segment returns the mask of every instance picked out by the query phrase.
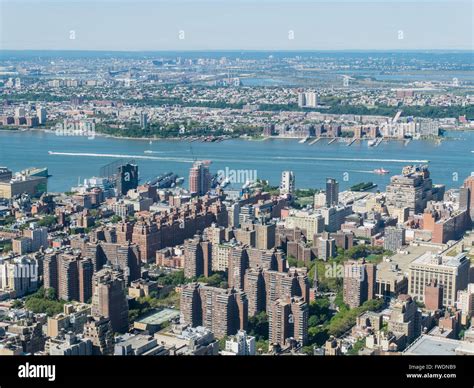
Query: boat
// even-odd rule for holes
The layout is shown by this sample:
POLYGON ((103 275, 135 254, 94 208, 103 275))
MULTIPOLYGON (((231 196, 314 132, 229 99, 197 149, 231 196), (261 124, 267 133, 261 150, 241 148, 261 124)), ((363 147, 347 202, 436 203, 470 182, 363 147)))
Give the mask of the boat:
POLYGON ((371 147, 376 145, 377 144, 377 140, 375 139, 370 139, 368 142, 368 146, 371 147))
POLYGON ((381 175, 383 175, 387 174, 391 171, 387 170, 386 170, 382 168, 378 169, 374 169, 373 172, 373 173, 381 175))

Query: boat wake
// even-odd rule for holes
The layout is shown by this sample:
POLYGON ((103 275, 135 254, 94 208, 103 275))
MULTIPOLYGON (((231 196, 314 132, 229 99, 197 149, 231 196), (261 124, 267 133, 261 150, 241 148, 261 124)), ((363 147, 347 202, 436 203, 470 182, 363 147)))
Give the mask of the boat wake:
POLYGON ((151 160, 168 161, 186 163, 191 163, 194 161, 190 159, 170 157, 162 157, 142 155, 115 154, 86 153, 60 152, 48 151, 48 155, 72 156, 87 157, 91 157, 114 158, 119 158, 138 159, 151 160))
POLYGON ((392 159, 384 159, 362 158, 342 158, 320 157, 286 157, 282 156, 280 157, 274 157, 274 159, 287 160, 300 160, 333 161, 337 161, 360 162, 375 162, 396 163, 429 163, 429 160, 414 160, 392 159))

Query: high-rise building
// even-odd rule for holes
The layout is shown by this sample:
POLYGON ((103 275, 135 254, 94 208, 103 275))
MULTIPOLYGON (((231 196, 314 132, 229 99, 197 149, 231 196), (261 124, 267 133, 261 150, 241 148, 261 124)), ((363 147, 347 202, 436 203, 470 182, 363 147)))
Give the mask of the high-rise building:
POLYGON ((336 241, 334 238, 327 236, 322 236, 318 238, 318 257, 323 260, 326 261, 330 258, 335 257, 337 254, 336 245, 336 241))
POLYGON ((41 248, 46 249, 48 246, 48 229, 45 227, 39 227, 37 228, 29 228, 24 231, 24 236, 31 240, 31 251, 34 252, 38 251, 41 248))
POLYGON ((396 208, 408 208, 411 213, 418 213, 423 212, 428 201, 433 200, 442 200, 444 193, 444 186, 433 186, 429 171, 427 166, 407 166, 403 168, 401 175, 396 175, 391 177, 390 183, 386 188, 386 201, 388 206, 392 206, 396 208))
POLYGON ((39 282, 38 261, 35 257, 21 256, 17 257, 0 259, 0 290, 9 293, 11 298, 19 298, 38 289, 39 282))
POLYGON ((244 289, 247 296, 248 302, 248 315, 251 317, 266 309, 265 281, 262 268, 251 268, 246 271, 244 281, 244 289))
POLYGON ((305 235, 307 239, 312 240, 315 234, 321 234, 324 230, 324 218, 319 214, 302 211, 298 211, 290 214, 289 216, 285 218, 285 228, 289 229, 293 229, 298 228, 304 231, 305 235))
POLYGON ((430 284, 432 280, 436 280, 437 284, 442 287, 443 293, 443 306, 449 307, 455 304, 458 291, 466 288, 468 284, 470 262, 465 253, 461 253, 456 256, 443 256, 439 254, 434 254, 427 252, 413 261, 409 264, 409 294, 415 299, 424 303, 425 293, 425 286, 430 284))
POLYGON ((180 301, 181 321, 182 323, 186 323, 192 327, 199 327, 202 323, 202 311, 200 293, 200 284, 196 283, 188 283, 182 288, 180 301))
POLYGON ((353 213, 351 204, 347 206, 345 205, 336 205, 338 206, 325 207, 319 210, 321 215, 324 219, 324 228, 327 232, 331 232, 331 233, 339 231, 347 216, 353 213))
POLYGON ((78 266, 79 256, 73 254, 65 253, 59 255, 58 266, 58 285, 57 294, 58 298, 64 300, 68 301, 73 300, 79 300, 79 270, 78 266))
POLYGON ((96 317, 89 316, 85 325, 84 326, 84 338, 91 339, 93 346, 93 355, 112 355, 114 350, 114 333, 110 319, 106 318, 102 316, 96 317))
POLYGON ((388 330, 390 331, 398 337, 402 337, 399 343, 401 349, 418 337, 421 333, 421 315, 415 302, 410 295, 402 294, 391 304, 391 311, 388 323, 388 330))
POLYGON ((296 268, 292 267, 286 272, 281 272, 270 270, 264 270, 263 274, 265 283, 265 293, 266 299, 265 303, 267 310, 275 300, 280 299, 286 300, 295 296, 301 296, 305 301, 309 302, 309 293, 310 285, 306 268, 296 268))
POLYGON ((155 222, 148 222, 144 220, 140 220, 136 222, 133 228, 132 238, 132 242, 138 245, 141 259, 144 263, 155 260, 156 255, 156 251, 161 248, 160 233, 155 222))
POLYGON ((240 223, 239 219, 240 211, 240 206, 238 202, 234 203, 228 207, 228 223, 229 227, 235 227, 235 228, 239 227, 240 223))
POLYGON ((220 244, 213 244, 212 249, 212 271, 227 271, 229 264, 229 257, 233 246, 237 244, 235 242, 227 242, 220 244))
POLYGON ((117 244, 128 244, 126 243, 132 241, 133 231, 133 224, 129 222, 120 222, 116 227, 116 232, 117 244))
POLYGON ((281 175, 280 192, 281 195, 289 194, 293 194, 293 193, 295 189, 295 175, 293 171, 283 171, 281 175))
POLYGON ((208 241, 203 241, 202 236, 200 235, 195 235, 194 238, 185 240, 184 245, 184 269, 185 277, 189 279, 197 278, 201 276, 209 277, 212 271, 212 244, 208 241))
POLYGON ((93 281, 92 316, 102 316, 111 320, 112 329, 116 332, 125 332, 128 328, 128 304, 125 292, 125 283, 122 270, 115 270, 110 267, 105 267, 93 275, 93 281))
POLYGON ((466 325, 470 319, 472 323, 472 317, 474 317, 474 283, 469 283, 466 290, 462 290, 458 291, 457 297, 456 306, 461 312, 461 324, 466 325))
POLYGON ((85 258, 85 259, 78 261, 78 271, 79 291, 78 289, 79 295, 79 301, 85 303, 89 303, 92 296, 92 289, 93 267, 92 262, 90 258, 85 258))
POLYGON ((374 299, 375 295, 376 279, 376 266, 373 264, 355 261, 349 261, 344 264, 343 296, 344 301, 350 308, 354 308, 358 307, 368 300, 374 299))
POLYGON ((118 267, 124 271, 124 277, 127 285, 140 277, 140 268, 141 262, 139 249, 138 245, 131 243, 127 241, 123 244, 99 241, 97 242, 89 242, 84 245, 82 249, 82 256, 91 259, 94 273, 95 272, 99 271, 107 262, 116 267, 118 267))
POLYGON ((45 108, 43 107, 37 107, 36 112, 38 119, 38 121, 40 125, 44 125, 46 123, 47 117, 47 112, 45 108))
POLYGON ((405 245, 405 229, 401 227, 394 227, 390 226, 385 228, 384 249, 388 250, 395 253, 405 245))
POLYGON ((43 281, 45 290, 50 289, 55 289, 57 297, 58 285, 58 258, 59 254, 56 252, 51 253, 47 253, 43 260, 43 281))
POLYGON ((300 297, 294 297, 289 299, 278 299, 272 303, 268 311, 269 319, 269 341, 271 345, 277 345, 284 346, 287 339, 292 338, 302 345, 305 345, 307 341, 308 329, 308 304, 300 297))
POLYGON ((327 178, 326 181, 326 206, 329 207, 333 206, 338 205, 339 199, 339 183, 333 178, 327 178))
POLYGON ((463 210, 463 208, 467 210, 469 215, 469 221, 471 221, 470 226, 474 225, 474 176, 472 175, 464 180, 463 187, 464 191, 460 193, 460 209, 463 210))
POLYGON ((148 114, 144 112, 141 112, 140 115, 140 125, 141 129, 146 129, 148 125, 148 114))
POLYGON ((209 227, 204 230, 206 237, 206 239, 212 244, 221 244, 225 239, 225 229, 223 226, 219 226, 214 223, 209 227))
POLYGON ((211 187, 211 176, 209 170, 209 164, 204 161, 196 161, 191 168, 189 174, 189 190, 192 194, 203 195, 209 191, 211 187))
POLYGON ((228 274, 228 286, 234 288, 244 290, 244 280, 245 272, 249 265, 249 261, 247 252, 244 246, 237 245, 237 246, 232 247, 229 257, 228 274))
POLYGON ((128 163, 118 167, 117 172, 116 184, 117 190, 118 195, 125 195, 130 190, 138 188, 138 166, 133 164, 128 163))
POLYGON ((189 283, 183 287, 181 298, 181 323, 193 326, 191 327, 203 326, 209 329, 215 334, 216 338, 222 338, 226 336, 235 334, 239 330, 245 330, 247 324, 248 304, 246 295, 243 291, 239 291, 232 288, 227 289, 205 286, 194 283, 189 283))
POLYGON ((310 108, 316 108, 317 106, 317 96, 315 92, 314 91, 311 91, 307 92, 299 92, 298 95, 298 106, 301 108, 307 107, 310 108))
POLYGON ((256 248, 258 249, 267 250, 275 248, 276 224, 272 222, 267 224, 259 224, 261 223, 255 225, 256 237, 256 248))

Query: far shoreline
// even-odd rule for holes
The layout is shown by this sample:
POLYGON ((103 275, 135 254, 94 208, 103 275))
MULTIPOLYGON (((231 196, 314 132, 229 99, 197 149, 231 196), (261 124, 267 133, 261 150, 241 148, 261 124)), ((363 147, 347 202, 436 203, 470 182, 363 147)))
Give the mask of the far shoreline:
MULTIPOLYGON (((191 142, 201 142, 198 140, 192 140, 180 137, 136 137, 113 135, 107 134, 100 132, 93 132, 92 136, 82 135, 65 135, 61 137, 83 137, 92 139, 96 137, 120 140, 152 141, 170 141, 191 142)), ((225 141, 232 140, 256 141, 277 140, 287 140, 300 141, 306 138, 302 137, 291 137, 269 136, 259 136, 257 137, 241 135, 242 136, 232 137, 221 139, 218 143, 225 141)), ((10 129, 0 128, 0 133, 44 133, 54 135, 55 133, 55 129, 37 128, 14 128, 10 129)), ((450 140, 442 135, 437 137, 416 139, 414 138, 406 138, 402 139, 377 137, 384 141, 437 141, 450 140)), ((320 137, 321 140, 334 140, 348 139, 356 141, 362 141, 371 140, 368 138, 355 139, 348 137, 320 137)), ((450 128, 443 131, 448 132, 470 132, 474 130, 469 128, 450 128)), ((307 144, 312 140, 318 139, 315 137, 309 137, 303 144, 307 144)), ((207 142, 211 144, 216 142, 207 142)), ((210 137, 214 135, 206 135, 210 137)))

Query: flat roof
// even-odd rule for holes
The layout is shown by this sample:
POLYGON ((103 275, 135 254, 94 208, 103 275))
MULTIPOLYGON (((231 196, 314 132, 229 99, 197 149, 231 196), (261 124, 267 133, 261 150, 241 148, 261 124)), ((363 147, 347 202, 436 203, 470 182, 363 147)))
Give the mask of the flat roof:
POLYGON ((423 334, 423 335, 409 346, 403 353, 405 355, 457 355, 456 350, 474 355, 474 343, 469 343, 458 340, 439 337, 432 336, 423 334))
POLYGON ((425 253, 412 262, 414 264, 433 265, 437 266, 450 267, 455 268, 459 266, 463 258, 466 256, 463 252, 455 256, 438 255, 441 257, 440 264, 433 261, 437 255, 432 252, 425 252, 425 253))
POLYGON ((137 322, 145 324, 158 325, 168 321, 171 319, 178 317, 180 314, 179 310, 168 308, 164 308, 164 309, 157 311, 154 312, 138 320, 137 321, 137 322))
POLYGON ((401 252, 399 252, 394 255, 389 257, 390 261, 383 261, 377 265, 377 276, 386 280, 391 279, 395 279, 404 274, 409 272, 409 265, 419 257, 428 252, 438 253, 442 251, 442 247, 440 246, 438 252, 435 247, 431 245, 410 245, 403 248, 401 252), (392 265, 398 265, 398 271, 392 271, 392 265))

